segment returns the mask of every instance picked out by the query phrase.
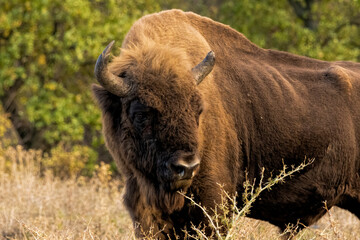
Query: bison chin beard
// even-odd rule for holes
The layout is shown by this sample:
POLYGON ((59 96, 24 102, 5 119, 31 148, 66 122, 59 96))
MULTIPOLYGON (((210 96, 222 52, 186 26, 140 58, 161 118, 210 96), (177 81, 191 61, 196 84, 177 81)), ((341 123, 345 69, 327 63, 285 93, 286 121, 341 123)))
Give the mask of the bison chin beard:
POLYGON ((181 209, 184 205, 184 198, 180 193, 176 192, 172 192, 164 191, 161 186, 160 188, 158 201, 159 199, 159 201, 157 205, 162 209, 166 209, 167 213, 170 214, 181 209))
POLYGON ((147 204, 154 208, 161 209, 161 211, 170 214, 183 208, 185 201, 184 197, 180 193, 176 191, 169 191, 165 188, 163 184, 155 184, 146 179, 142 179, 139 183, 140 191, 143 194, 147 204))
POLYGON ((168 154, 157 151, 156 144, 152 142, 141 145, 141 152, 146 153, 141 156, 137 156, 140 161, 133 160, 139 165, 136 166, 139 171, 134 171, 140 191, 144 198, 147 204, 151 207, 159 209, 163 212, 170 214, 183 208, 185 201, 184 197, 178 191, 186 192, 193 180, 180 180, 174 181, 173 177, 169 171, 168 171, 165 162, 170 158, 168 154))

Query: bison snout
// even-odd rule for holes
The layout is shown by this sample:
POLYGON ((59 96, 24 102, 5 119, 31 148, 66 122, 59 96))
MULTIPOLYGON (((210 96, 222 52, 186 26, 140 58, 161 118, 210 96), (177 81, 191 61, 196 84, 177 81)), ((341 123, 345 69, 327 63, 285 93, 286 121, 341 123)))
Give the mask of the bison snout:
POLYGON ((197 157, 193 157, 189 162, 188 158, 187 160, 181 158, 174 162, 170 163, 169 167, 172 172, 174 176, 177 180, 190 179, 195 176, 195 175, 199 169, 200 165, 200 159, 197 157))

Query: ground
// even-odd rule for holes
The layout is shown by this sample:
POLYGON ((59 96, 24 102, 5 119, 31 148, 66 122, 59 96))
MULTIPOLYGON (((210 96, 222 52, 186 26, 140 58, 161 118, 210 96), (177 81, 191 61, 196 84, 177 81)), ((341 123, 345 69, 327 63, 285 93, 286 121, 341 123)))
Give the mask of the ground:
MULTIPOLYGON (((100 167, 93 178, 76 177, 64 179, 56 178, 49 172, 40 172, 40 163, 41 157, 35 151, 25 151, 19 147, 0 150, 0 239, 130 239, 134 238, 131 221, 122 203, 122 181, 108 178, 106 165, 100 167)), ((360 239, 360 221, 353 215, 346 211, 334 207, 316 224, 300 232, 296 239, 360 239)), ((281 239, 277 228, 268 223, 247 218, 241 218, 235 239, 281 239)))

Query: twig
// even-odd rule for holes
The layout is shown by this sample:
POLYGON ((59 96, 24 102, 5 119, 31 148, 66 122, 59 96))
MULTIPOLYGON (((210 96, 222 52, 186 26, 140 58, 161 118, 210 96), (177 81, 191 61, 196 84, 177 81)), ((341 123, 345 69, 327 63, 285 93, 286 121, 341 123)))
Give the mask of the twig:
POLYGON ((183 193, 179 191, 177 192, 184 197, 189 200, 196 206, 200 208, 208 219, 212 228, 214 229, 216 234, 219 239, 222 239, 222 237, 218 229, 214 223, 211 216, 208 214, 207 210, 203 208, 200 204, 196 203, 193 199, 187 196, 183 193))

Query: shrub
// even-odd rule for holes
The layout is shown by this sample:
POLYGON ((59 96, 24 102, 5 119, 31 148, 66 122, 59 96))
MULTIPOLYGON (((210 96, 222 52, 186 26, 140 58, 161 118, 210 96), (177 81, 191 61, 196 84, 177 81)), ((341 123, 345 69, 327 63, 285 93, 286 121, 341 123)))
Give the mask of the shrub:
POLYGON ((97 154, 94 150, 89 147, 81 145, 77 145, 67 148, 64 144, 60 144, 51 150, 50 154, 45 154, 42 162, 44 170, 51 170, 54 175, 62 178, 69 177, 77 177, 81 175, 86 176, 92 176, 92 175, 96 168, 96 164, 97 154))

